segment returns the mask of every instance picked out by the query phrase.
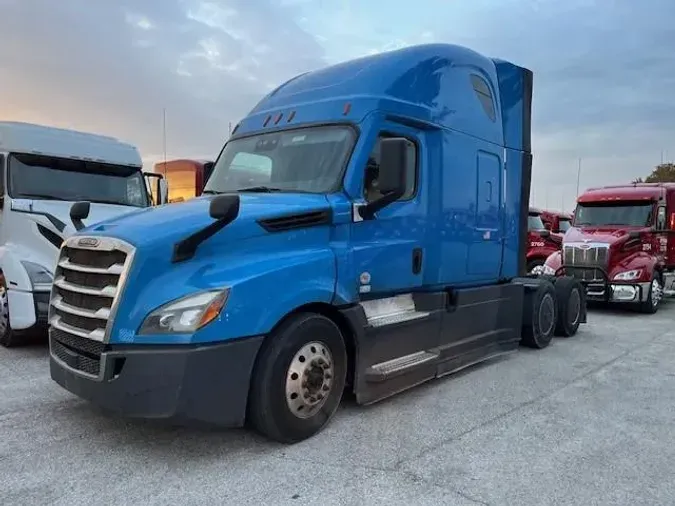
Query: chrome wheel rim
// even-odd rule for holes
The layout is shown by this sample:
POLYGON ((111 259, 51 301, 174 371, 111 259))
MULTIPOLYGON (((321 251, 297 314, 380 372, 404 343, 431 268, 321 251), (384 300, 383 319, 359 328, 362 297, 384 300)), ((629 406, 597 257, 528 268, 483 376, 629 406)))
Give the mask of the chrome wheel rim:
POLYGON ((334 377, 334 364, 332 355, 329 349, 323 342, 310 342, 302 347, 293 358, 287 372, 285 394, 288 407, 293 415, 303 419, 311 417, 318 412, 325 403, 332 390, 334 377))
POLYGON ((535 266, 531 269, 530 274, 535 275, 542 275, 544 271, 544 266, 542 265, 538 265, 536 266, 535 266))
POLYGON ((653 307, 658 306, 662 297, 662 290, 661 285, 658 280, 659 279, 654 279, 651 284, 652 296, 652 303, 653 307))

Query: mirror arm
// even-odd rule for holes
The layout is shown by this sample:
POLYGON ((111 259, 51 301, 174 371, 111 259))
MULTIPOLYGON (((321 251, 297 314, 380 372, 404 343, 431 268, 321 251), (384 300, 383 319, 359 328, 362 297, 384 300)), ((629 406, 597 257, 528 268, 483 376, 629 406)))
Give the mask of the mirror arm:
POLYGON ((405 192, 389 192, 378 199, 372 202, 367 203, 365 206, 359 208, 359 215, 365 220, 369 220, 375 218, 375 213, 399 199, 405 192))

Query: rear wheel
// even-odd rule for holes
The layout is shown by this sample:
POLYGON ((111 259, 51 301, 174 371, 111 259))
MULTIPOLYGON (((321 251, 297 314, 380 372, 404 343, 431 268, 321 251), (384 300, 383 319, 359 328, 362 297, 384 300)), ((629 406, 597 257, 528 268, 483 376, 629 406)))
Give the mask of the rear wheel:
POLYGON ((556 292, 553 284, 548 281, 541 280, 537 285, 531 289, 526 289, 523 306, 523 322, 521 343, 526 346, 537 349, 541 349, 547 347, 552 340, 558 317, 557 313, 556 292))
POLYGON ((583 308, 585 303, 585 292, 583 287, 579 281, 571 277, 558 277, 555 282, 555 286, 558 316, 554 334, 563 337, 570 337, 576 334, 582 319, 583 308))
POLYGON ((347 369, 347 355, 342 335, 336 324, 326 317, 317 314, 303 313, 291 317, 269 336, 255 367, 249 401, 249 420, 256 430, 273 440, 285 443, 295 443, 313 436, 326 426, 338 408, 344 388, 347 369))

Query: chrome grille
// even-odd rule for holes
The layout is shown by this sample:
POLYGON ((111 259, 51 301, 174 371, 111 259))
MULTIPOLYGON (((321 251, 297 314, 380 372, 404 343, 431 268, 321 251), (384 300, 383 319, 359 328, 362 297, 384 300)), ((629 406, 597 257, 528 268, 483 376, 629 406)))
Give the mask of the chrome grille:
POLYGON ((126 275, 133 259, 134 247, 125 242, 113 238, 74 236, 68 239, 61 249, 54 277, 49 310, 50 336, 52 356, 68 366, 88 375, 96 375, 93 371, 94 365, 99 363, 103 344, 107 342, 118 299, 123 287, 126 275), (66 352, 77 357, 66 361, 66 352))
POLYGON ((588 269, 596 267, 606 271, 608 265, 609 255, 609 245, 600 243, 573 243, 563 245, 563 265, 567 267, 566 272, 571 275, 584 281, 600 281, 605 280, 600 269, 588 269), (574 267, 583 267, 583 269, 574 269, 574 267))

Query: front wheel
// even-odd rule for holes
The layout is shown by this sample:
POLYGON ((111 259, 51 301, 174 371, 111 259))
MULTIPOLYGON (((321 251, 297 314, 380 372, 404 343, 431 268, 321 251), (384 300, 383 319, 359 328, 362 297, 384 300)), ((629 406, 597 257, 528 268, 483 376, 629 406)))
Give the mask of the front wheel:
POLYGON ((534 259, 528 262, 527 267, 527 273, 534 275, 539 275, 543 274, 544 270, 545 259, 540 258, 538 259, 534 259))
POLYGON ((658 309, 663 296, 663 289, 658 272, 654 272, 649 286, 647 299, 639 304, 639 309, 642 313, 651 314, 656 313, 658 309))
POLYGON ((7 348, 14 347, 22 343, 19 335, 11 328, 9 316, 9 312, 8 293, 5 285, 4 276, 0 275, 0 345, 7 348))
POLYGON ((255 367, 249 399, 249 420, 256 430, 271 439, 284 443, 295 443, 313 436, 326 426, 338 408, 344 388, 347 369, 347 356, 342 334, 334 322, 319 314, 303 313, 289 318, 267 338, 255 367))

